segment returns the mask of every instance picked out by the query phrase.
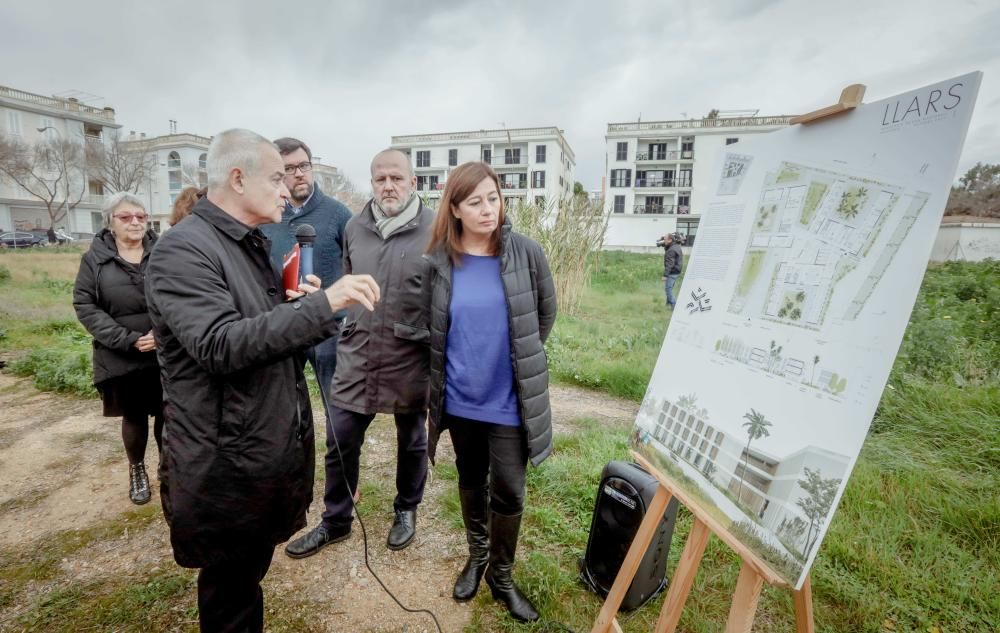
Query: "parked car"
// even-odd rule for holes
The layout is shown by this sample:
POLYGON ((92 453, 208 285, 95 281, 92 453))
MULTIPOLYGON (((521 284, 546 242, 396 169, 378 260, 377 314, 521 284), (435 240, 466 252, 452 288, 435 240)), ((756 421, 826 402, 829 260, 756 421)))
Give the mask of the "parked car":
POLYGON ((27 232, 14 231, 0 235, 0 245, 7 248, 17 248, 40 247, 47 245, 47 237, 40 236, 27 232))

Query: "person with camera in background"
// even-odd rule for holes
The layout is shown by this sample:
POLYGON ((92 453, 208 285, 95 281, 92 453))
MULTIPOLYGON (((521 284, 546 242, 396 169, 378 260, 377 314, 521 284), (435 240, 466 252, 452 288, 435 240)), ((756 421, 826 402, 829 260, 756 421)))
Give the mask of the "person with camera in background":
POLYGON ((664 273, 662 279, 665 284, 666 304, 671 310, 675 307, 676 300, 673 294, 673 289, 682 271, 683 255, 681 246, 684 242, 684 236, 676 232, 662 236, 656 243, 656 246, 664 248, 664 273))

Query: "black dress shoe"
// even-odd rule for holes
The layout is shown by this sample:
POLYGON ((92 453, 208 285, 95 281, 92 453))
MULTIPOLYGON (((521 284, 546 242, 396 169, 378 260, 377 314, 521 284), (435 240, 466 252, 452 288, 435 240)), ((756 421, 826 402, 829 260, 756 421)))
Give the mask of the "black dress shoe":
POLYGON ((340 542, 348 538, 351 533, 351 525, 341 528, 328 528, 322 525, 318 526, 301 537, 289 543, 285 549, 286 556, 296 559, 305 558, 314 555, 327 545, 340 542))
POLYGON ((397 551, 406 548, 412 541, 415 535, 416 514, 416 510, 395 510, 395 518, 387 539, 387 547, 391 550, 397 551))

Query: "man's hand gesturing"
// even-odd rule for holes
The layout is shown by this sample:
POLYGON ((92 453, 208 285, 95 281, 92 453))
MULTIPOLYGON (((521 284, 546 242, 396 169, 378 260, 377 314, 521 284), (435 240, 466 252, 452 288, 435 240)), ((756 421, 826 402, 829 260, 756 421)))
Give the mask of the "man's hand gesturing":
POLYGON ((358 302, 370 311, 374 310, 375 305, 380 299, 380 289, 372 276, 365 274, 361 275, 345 275, 324 291, 329 301, 332 310, 336 311, 358 302))

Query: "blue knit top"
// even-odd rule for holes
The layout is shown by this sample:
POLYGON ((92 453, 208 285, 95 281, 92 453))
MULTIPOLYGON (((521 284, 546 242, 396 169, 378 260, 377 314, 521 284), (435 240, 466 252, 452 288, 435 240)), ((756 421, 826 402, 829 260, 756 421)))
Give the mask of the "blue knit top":
POLYGON ((478 421, 518 427, 521 421, 514 381, 507 300, 501 278, 499 257, 493 256, 476 256, 464 254, 461 266, 454 266, 452 274, 452 294, 449 309, 450 321, 446 345, 446 377, 444 410, 448 414, 478 421))

